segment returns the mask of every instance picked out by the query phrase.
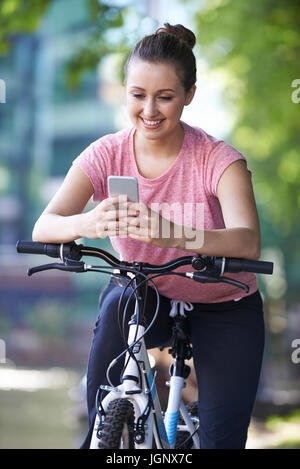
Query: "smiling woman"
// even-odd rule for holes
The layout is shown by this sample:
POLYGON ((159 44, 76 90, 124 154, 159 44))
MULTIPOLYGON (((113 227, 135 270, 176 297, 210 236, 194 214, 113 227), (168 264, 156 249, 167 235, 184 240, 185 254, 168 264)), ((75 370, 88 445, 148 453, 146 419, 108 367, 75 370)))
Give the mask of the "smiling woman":
MULTIPOLYGON (((182 144, 184 132, 180 123, 180 118, 184 107, 190 103, 194 95, 195 89, 195 85, 186 93, 174 66, 169 63, 159 63, 154 65, 150 62, 145 62, 140 59, 136 58, 131 60, 131 65, 127 73, 126 84, 127 106, 129 116, 139 132, 136 132, 135 139, 136 146, 140 145, 146 147, 150 138, 152 147, 155 145, 160 149, 155 152, 168 157, 177 156, 182 144)), ((136 147, 136 156, 139 151, 136 147)))
MULTIPOLYGON (((62 186, 46 208, 34 228, 33 237, 35 241, 60 243, 84 237, 92 239, 110 237, 113 246, 123 261, 162 264, 191 252, 209 256, 234 257, 257 259, 260 254, 260 230, 250 173, 245 157, 232 146, 181 120, 182 110, 192 102, 196 87, 196 63, 192 49, 195 43, 195 35, 183 26, 166 24, 153 34, 144 38, 135 46, 125 66, 125 82, 128 112, 133 126, 94 141, 75 160, 62 186), (108 197, 107 178, 112 175, 136 177, 139 187, 139 203, 126 202, 123 210, 118 210, 119 198, 108 197), (92 210, 82 213, 91 195, 99 204, 92 210), (167 225, 170 229, 167 237, 160 228, 167 225), (178 211, 185 214, 179 221, 177 217, 178 211), (154 211, 153 206, 168 208, 154 211), (190 232, 195 235, 196 243, 191 239, 190 232)), ((244 448, 260 372, 264 342, 263 308, 256 277, 253 273, 237 273, 230 276, 250 286, 249 293, 242 293, 235 285, 221 284, 191 285, 190 280, 177 276, 170 277, 162 276, 154 280, 160 294, 160 307, 157 320, 146 337, 146 346, 152 348, 167 343, 172 333, 169 316, 172 300, 191 303, 188 320, 193 348, 194 363, 199 391, 200 448, 244 448)), ((122 344, 117 315, 119 300, 124 290, 111 282, 102 294, 99 315, 94 331, 87 374, 87 389, 89 413, 89 431, 81 448, 89 448, 95 415, 95 398, 99 384, 107 384, 106 371, 112 359, 122 353, 122 344)), ((149 289, 145 315, 149 323, 153 316, 152 304, 153 287, 149 289)), ((118 383, 123 364, 119 362, 112 370, 112 381, 118 383)), ((129 314, 133 313, 133 304, 129 304, 129 314)))
POLYGON ((126 85, 127 107, 129 115, 137 130, 134 136, 134 146, 136 162, 141 175, 150 179, 157 177, 168 169, 176 159, 183 142, 184 134, 180 119, 184 107, 190 103, 195 91, 195 85, 186 93, 174 66, 168 63, 159 63, 154 66, 135 57, 127 71, 126 85))
MULTIPOLYGON (((183 140, 183 129, 179 121, 184 107, 192 101, 196 88, 196 64, 195 57, 192 51, 196 39, 193 33, 182 26, 172 26, 166 23, 165 28, 159 28, 155 35, 147 36, 137 43, 130 55, 125 65, 125 79, 127 95, 127 104, 129 115, 132 121, 140 131, 135 133, 135 153, 141 164, 144 155, 148 153, 158 156, 160 162, 163 154, 169 161, 170 166, 180 150, 183 140), (151 141, 151 147, 147 149, 147 142, 151 141)), ((167 161, 162 169, 166 169, 167 161)))

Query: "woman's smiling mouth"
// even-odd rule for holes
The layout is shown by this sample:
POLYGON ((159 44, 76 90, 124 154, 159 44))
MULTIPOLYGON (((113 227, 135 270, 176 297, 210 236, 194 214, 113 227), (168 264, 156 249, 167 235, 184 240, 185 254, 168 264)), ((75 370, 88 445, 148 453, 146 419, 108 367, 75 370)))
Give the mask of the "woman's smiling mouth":
POLYGON ((143 118, 141 118, 141 119, 143 123, 146 128, 158 128, 163 121, 165 119, 157 120, 150 120, 143 118))

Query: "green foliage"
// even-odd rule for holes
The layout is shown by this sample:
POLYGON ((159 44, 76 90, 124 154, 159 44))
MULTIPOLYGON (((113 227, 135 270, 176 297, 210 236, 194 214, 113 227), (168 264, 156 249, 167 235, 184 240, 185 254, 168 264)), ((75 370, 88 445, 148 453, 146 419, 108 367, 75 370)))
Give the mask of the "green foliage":
POLYGON ((33 304, 28 305, 24 313, 24 320, 26 317, 26 322, 27 326, 45 340, 48 338, 60 339, 67 336, 71 314, 71 305, 69 304, 65 305, 61 302, 57 300, 50 301, 49 299, 43 299, 33 304))
POLYGON ((299 423, 300 425, 300 409, 297 409, 287 415, 283 416, 275 415, 270 415, 267 420, 266 423, 266 428, 270 430, 276 430, 277 426, 283 423, 299 423))
MULTIPOLYGON (((222 0, 210 1, 206 0, 203 7, 195 15, 197 39, 201 53, 205 58, 211 68, 222 71, 224 78, 224 103, 235 111, 236 119, 230 138, 233 145, 246 155, 254 175, 253 179, 255 192, 263 226, 268 234, 268 239, 263 239, 266 244, 275 244, 283 250, 286 260, 291 266, 290 272, 300 259, 300 250, 298 240, 300 225, 300 160, 299 153, 300 135, 297 129, 299 124, 299 104, 300 79, 298 86, 298 93, 293 82, 300 77, 299 71, 300 33, 299 29, 300 3, 290 0, 283 2, 271 0, 255 0, 251 2, 242 2, 238 0, 222 0)), ((287 279, 296 285, 299 281, 299 277, 287 279)))
POLYGON ((2 0, 0 6, 0 55, 6 54, 9 50, 13 41, 14 36, 17 34, 30 33, 36 30, 39 25, 42 18, 47 9, 50 4, 50 0, 2 0))
POLYGON ((296 438, 297 439, 292 439, 286 440, 283 442, 275 446, 267 449, 300 449, 300 440, 296 438))
MULTIPOLYGON (((70 400, 70 388, 73 384, 72 382, 68 387, 53 389, 42 389, 31 392, 20 390, 0 390, 0 397, 1 402, 0 411, 0 418, 2 430, 0 436, 0 449, 77 449, 81 438, 83 439, 84 429, 78 428, 79 423, 76 418, 74 407, 74 403, 70 400)), ((79 382, 80 374, 76 381, 79 382)))
POLYGON ((132 7, 116 7, 97 0, 87 0, 90 21, 89 32, 84 43, 73 55, 66 65, 67 75, 67 83, 72 90, 79 85, 82 79, 83 73, 87 70, 95 69, 101 60, 109 54, 118 53, 126 57, 130 50, 133 43, 130 37, 126 36, 125 27, 126 21, 133 11, 132 7))
POLYGON ((294 448, 292 449, 300 448, 300 409, 296 409, 285 416, 274 415, 270 415, 265 422, 265 426, 268 431, 276 433, 281 432, 282 434, 282 438, 280 442, 273 448, 279 449, 283 449, 294 448))

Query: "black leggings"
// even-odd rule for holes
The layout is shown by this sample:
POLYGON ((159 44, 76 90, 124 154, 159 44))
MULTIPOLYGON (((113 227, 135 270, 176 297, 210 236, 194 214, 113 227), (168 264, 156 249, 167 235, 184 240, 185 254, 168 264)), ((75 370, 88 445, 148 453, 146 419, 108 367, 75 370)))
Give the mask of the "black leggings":
MULTIPOLYGON (((235 448, 244 449, 247 438, 247 432, 258 386, 264 347, 264 330, 263 305, 260 293, 256 292, 237 301, 230 301, 218 303, 193 303, 194 309, 187 313, 193 349, 193 358, 198 387, 198 404, 200 423, 200 441, 201 449, 235 448)), ((95 397, 99 384, 107 384, 106 371, 111 361, 124 350, 124 345, 119 329, 117 313, 119 298, 124 290, 111 281, 100 297, 99 315, 95 325, 87 372, 87 397, 89 417, 89 430, 81 449, 89 448, 95 415, 95 397)), ((153 348, 168 343, 171 337, 170 299, 161 295, 159 312, 156 322, 145 337, 147 348, 153 348)), ((146 316, 149 323, 155 311, 156 295, 153 289, 149 287, 146 316)), ((111 380, 115 386, 120 383, 120 374, 124 364, 124 359, 111 369, 111 380)), ((134 296, 128 309, 128 318, 133 314, 134 296)), ((127 289, 124 302, 133 290, 127 289)))

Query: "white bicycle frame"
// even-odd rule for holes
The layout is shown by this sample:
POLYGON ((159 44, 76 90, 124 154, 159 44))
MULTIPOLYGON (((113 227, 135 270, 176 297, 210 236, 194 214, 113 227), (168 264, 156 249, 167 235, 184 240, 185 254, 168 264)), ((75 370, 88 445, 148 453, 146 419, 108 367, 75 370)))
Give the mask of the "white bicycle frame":
MULTIPOLYGON (((182 390, 184 386, 184 377, 178 376, 176 370, 170 379, 170 390, 167 408, 164 418, 161 409, 153 376, 143 336, 145 328, 132 322, 129 329, 128 343, 134 346, 132 353, 126 352, 126 368, 123 375, 122 384, 115 388, 106 386, 106 390, 110 391, 101 404, 105 413, 110 402, 115 399, 123 398, 127 399, 133 403, 138 420, 142 418, 144 422, 136 424, 135 445, 136 449, 151 448, 154 435, 157 448, 175 448, 176 429, 189 432, 193 440, 194 448, 199 448, 199 437, 193 423, 193 418, 189 416, 181 398, 182 390), (180 413, 186 425, 177 425, 179 413, 180 413), (140 373, 142 377, 141 389, 135 384, 139 381, 140 373), (134 353, 135 359, 131 358, 134 353)), ((155 273, 160 272, 167 267, 174 269, 182 265, 191 265, 194 271, 181 274, 201 283, 212 282, 226 282, 241 288, 248 293, 249 286, 231 278, 223 276, 224 272, 249 272, 273 275, 273 262, 244 259, 209 256, 203 256, 199 254, 195 257, 190 256, 179 258, 158 268, 152 265, 146 269, 148 273, 155 273)), ((76 244, 75 242, 60 244, 17 241, 17 252, 32 254, 45 254, 51 257, 61 258, 62 264, 55 263, 38 266, 28 269, 28 275, 50 269, 58 269, 71 272, 103 271, 95 266, 90 266, 79 260, 84 255, 93 255, 102 259, 112 266, 122 265, 122 270, 132 274, 137 271, 130 268, 136 264, 143 277, 144 282, 143 263, 129 263, 129 268, 123 268, 123 264, 113 256, 100 249, 76 244)), ((100 421, 97 412, 90 448, 98 448, 98 439, 97 435, 100 421)), ((136 301, 135 317, 139 317, 137 313, 139 301, 143 306, 143 296, 141 295, 136 301)), ((184 366, 178 373, 185 375, 184 366)), ((184 354, 180 359, 182 365, 186 356, 184 354)), ((183 346, 187 337, 183 336, 183 346)))
MULTIPOLYGON (((170 389, 168 403, 164 419, 162 412, 161 407, 144 340, 143 336, 145 329, 143 325, 131 324, 129 330, 128 343, 134 345, 132 351, 140 365, 140 370, 142 374, 142 393, 135 379, 125 379, 122 384, 114 388, 107 386, 106 389, 111 391, 105 397, 101 403, 102 408, 106 413, 109 403, 115 399, 124 398, 130 401, 134 407, 136 419, 144 412, 149 403, 149 394, 150 392, 153 404, 148 415, 144 426, 145 432, 145 437, 143 442, 134 444, 136 449, 151 449, 154 435, 157 449, 175 449, 176 430, 188 431, 192 436, 194 448, 200 449, 199 438, 192 420, 186 409, 181 396, 182 390, 185 385, 183 377, 175 376, 171 376, 169 385, 170 389), (179 413, 180 413, 186 425, 178 425, 178 421, 179 413), (136 390, 137 394, 131 394, 136 390)), ((123 376, 135 377, 138 381, 140 375, 137 363, 127 351, 125 360, 126 366, 123 376)), ((99 440, 97 436, 97 431, 100 423, 98 414, 96 417, 90 447, 90 449, 98 449, 99 440)))

